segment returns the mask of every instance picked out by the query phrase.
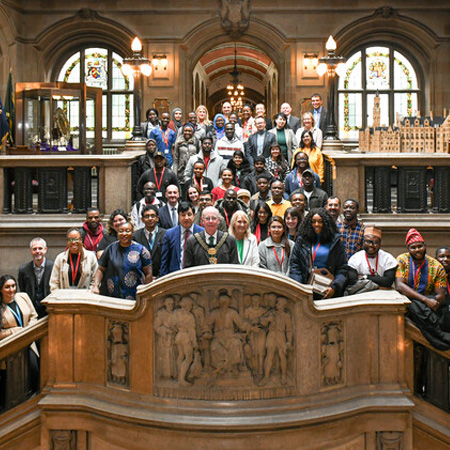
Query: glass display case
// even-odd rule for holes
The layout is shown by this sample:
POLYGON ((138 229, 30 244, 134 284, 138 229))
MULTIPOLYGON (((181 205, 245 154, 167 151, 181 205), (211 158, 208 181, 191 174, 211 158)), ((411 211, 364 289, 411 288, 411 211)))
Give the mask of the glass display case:
POLYGON ((16 83, 16 145, 23 145, 39 150, 43 154, 62 152, 78 152, 82 154, 102 154, 102 88, 90 87, 83 83, 76 83, 56 82, 52 83, 34 82, 32 83, 16 83))

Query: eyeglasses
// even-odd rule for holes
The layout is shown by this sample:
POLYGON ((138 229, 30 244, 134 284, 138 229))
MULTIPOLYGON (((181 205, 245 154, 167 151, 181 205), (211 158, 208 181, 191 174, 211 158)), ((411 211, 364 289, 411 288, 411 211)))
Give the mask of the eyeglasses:
POLYGON ((364 239, 364 244, 374 246, 378 245, 378 242, 377 241, 364 239))
POLYGON ((219 220, 219 218, 217 217, 204 217, 201 219, 205 222, 215 222, 219 220))

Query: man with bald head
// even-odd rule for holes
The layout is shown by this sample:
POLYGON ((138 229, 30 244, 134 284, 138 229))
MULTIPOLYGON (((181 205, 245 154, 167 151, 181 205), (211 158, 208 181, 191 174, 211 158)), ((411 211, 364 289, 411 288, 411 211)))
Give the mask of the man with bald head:
POLYGON ((204 208, 202 215, 202 222, 205 230, 195 234, 188 238, 185 255, 185 268, 190 267, 214 264, 239 264, 237 249, 236 239, 228 233, 218 230, 220 219, 219 211, 213 206, 204 208))
MULTIPOLYGON (((294 134, 298 131, 297 130, 301 127, 301 119, 291 114, 292 110, 292 108, 289 103, 286 102, 281 105, 280 111, 284 113, 286 115, 287 119, 287 125, 289 125, 289 128, 293 130, 294 134)), ((273 125, 276 126, 276 124, 273 125)))

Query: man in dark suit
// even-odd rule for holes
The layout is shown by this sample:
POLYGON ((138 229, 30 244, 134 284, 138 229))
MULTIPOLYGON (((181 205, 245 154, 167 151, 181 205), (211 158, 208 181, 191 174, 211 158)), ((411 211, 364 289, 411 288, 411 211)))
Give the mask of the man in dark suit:
POLYGON ((276 136, 266 130, 266 123, 264 117, 257 117, 255 120, 255 125, 257 129, 257 132, 251 135, 248 140, 245 144, 246 155, 249 162, 252 167, 254 162, 254 158, 261 155, 266 158, 270 156, 270 149, 272 144, 276 142, 276 136))
POLYGON ((220 219, 219 211, 214 207, 208 207, 203 210, 202 219, 205 229, 202 233, 195 234, 188 239, 185 254, 185 268, 190 267, 213 264, 239 264, 239 262, 236 239, 227 233, 218 230, 220 219))
POLYGON ((175 185, 169 185, 165 192, 165 197, 167 200, 167 204, 163 206, 159 209, 159 225, 166 230, 174 227, 178 225, 179 191, 178 187, 175 185))
POLYGON ((47 245, 44 239, 37 237, 30 242, 30 252, 34 260, 19 267, 18 282, 20 291, 28 294, 33 303, 39 318, 43 317, 47 315, 45 307, 40 301, 50 294, 50 288, 49 283, 53 265, 53 261, 46 259, 45 255, 47 251, 47 245))
POLYGON ((311 112, 313 113, 315 126, 321 129, 325 138, 327 123, 327 109, 322 106, 322 98, 320 94, 315 93, 311 97, 311 102, 313 106, 313 110, 311 112))
POLYGON ((163 240, 166 232, 166 230, 158 226, 158 222, 159 218, 158 213, 158 206, 149 204, 142 209, 141 218, 145 228, 140 229, 134 233, 133 239, 148 249, 151 254, 152 262, 152 271, 154 279, 158 277, 160 272, 162 249, 163 240))
MULTIPOLYGON (((284 113, 286 115, 287 119, 287 125, 289 125, 289 128, 293 130, 294 134, 298 131, 297 130, 301 127, 301 121, 299 117, 294 116, 291 114, 292 110, 292 108, 289 103, 286 102, 281 105, 280 111, 284 113)), ((274 128, 276 126, 275 122, 274 124, 274 128)))
POLYGON ((196 233, 203 231, 203 228, 195 224, 194 223, 194 208, 189 202, 182 202, 179 206, 179 225, 166 231, 163 242, 160 272, 160 276, 163 276, 181 269, 185 266, 185 251, 189 237, 196 233))

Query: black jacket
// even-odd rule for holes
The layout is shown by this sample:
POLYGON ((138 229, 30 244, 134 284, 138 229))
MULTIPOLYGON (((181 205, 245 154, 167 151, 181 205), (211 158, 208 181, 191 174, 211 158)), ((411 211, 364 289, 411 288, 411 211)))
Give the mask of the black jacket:
MULTIPOLYGON (((199 243, 194 235, 189 237, 186 247, 185 256, 185 268, 203 265, 209 265, 209 255, 199 243)), ((238 256, 236 240, 233 236, 228 235, 225 242, 215 255, 218 264, 240 264, 238 256)), ((217 238, 219 242, 222 237, 224 232, 218 231, 217 238)), ((205 241, 205 233, 203 230, 201 234, 205 241)))
POLYGON ((159 226, 154 242, 153 249, 150 251, 150 249, 149 243, 146 237, 144 229, 140 229, 134 233, 133 238, 134 240, 142 245, 149 250, 151 255, 152 261, 152 271, 153 277, 158 277, 159 275, 161 263, 161 258, 162 246, 166 230, 160 227, 159 226))
POLYGON ((150 181, 154 182, 157 186, 160 182, 160 187, 157 191, 157 197, 160 201, 167 202, 165 195, 166 188, 170 185, 176 185, 179 189, 179 182, 177 177, 175 173, 170 169, 166 167, 163 175, 162 180, 158 177, 159 183, 156 182, 154 171, 153 169, 149 169, 144 172, 139 179, 137 183, 136 190, 136 198, 141 199, 143 196, 143 188, 146 183, 150 181), (159 191, 162 194, 158 194, 159 191))
MULTIPOLYGON (((347 264, 345 249, 340 238, 340 234, 338 233, 333 237, 327 262, 327 268, 335 278, 331 285, 335 292, 334 297, 338 297, 343 295, 344 290, 347 280, 348 265, 347 264)), ((311 244, 306 242, 300 235, 295 244, 290 261, 290 272, 289 276, 300 283, 307 284, 311 271, 311 263, 312 259, 311 250, 311 244)))
POLYGON ((47 315, 45 306, 40 303, 41 300, 50 294, 49 282, 54 262, 46 258, 44 272, 41 282, 41 298, 38 298, 36 290, 36 280, 34 270, 33 261, 20 266, 18 276, 18 282, 20 291, 28 294, 35 308, 39 318, 43 317, 47 315))
MULTIPOLYGON (((251 167, 254 163, 254 159, 257 155, 257 140, 258 132, 251 135, 248 140, 245 144, 245 154, 251 167)), ((276 142, 276 136, 272 133, 267 132, 266 130, 264 139, 262 156, 266 158, 270 156, 270 150, 271 144, 276 142)))

